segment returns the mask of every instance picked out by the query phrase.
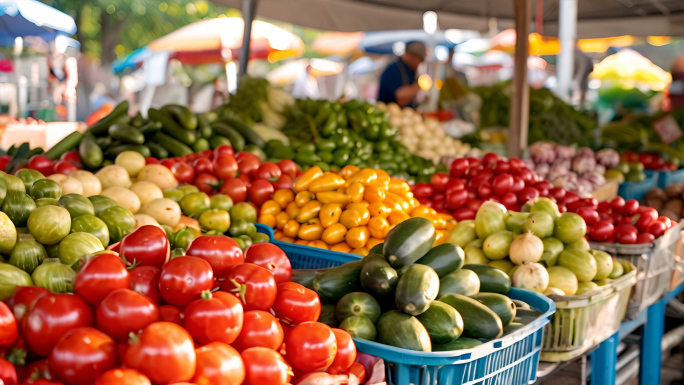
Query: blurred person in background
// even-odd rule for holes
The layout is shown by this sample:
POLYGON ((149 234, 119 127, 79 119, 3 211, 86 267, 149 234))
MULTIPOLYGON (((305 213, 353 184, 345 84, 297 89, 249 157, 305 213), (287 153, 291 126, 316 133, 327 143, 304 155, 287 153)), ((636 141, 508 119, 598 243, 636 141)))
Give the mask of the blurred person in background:
POLYGON ((406 44, 404 53, 394 62, 388 65, 383 72, 380 78, 378 96, 377 100, 386 103, 396 103, 401 106, 415 107, 415 97, 421 89, 416 82, 416 73, 419 65, 425 60, 426 54, 426 47, 424 43, 417 41, 413 41, 406 44))

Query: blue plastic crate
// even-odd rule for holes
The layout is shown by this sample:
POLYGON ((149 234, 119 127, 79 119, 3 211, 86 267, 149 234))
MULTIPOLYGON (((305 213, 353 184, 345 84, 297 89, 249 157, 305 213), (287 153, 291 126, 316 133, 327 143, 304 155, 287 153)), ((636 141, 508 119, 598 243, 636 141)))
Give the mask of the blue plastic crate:
POLYGON ((269 236, 270 242, 276 245, 283 250, 290 260, 293 269, 317 269, 337 266, 347 262, 358 260, 363 257, 355 254, 332 251, 301 245, 274 240, 274 233, 272 229, 265 225, 256 223, 257 232, 263 233, 269 236))
POLYGON ((657 178, 657 186, 663 189, 669 185, 676 184, 684 182, 684 168, 674 171, 658 171, 646 170, 645 172, 647 176, 655 175, 657 178))
POLYGON ((622 197, 626 200, 632 199, 636 199, 637 201, 641 201, 648 191, 656 186, 658 182, 659 176, 657 173, 649 173, 644 181, 635 183, 633 182, 625 182, 619 185, 618 195, 622 197))

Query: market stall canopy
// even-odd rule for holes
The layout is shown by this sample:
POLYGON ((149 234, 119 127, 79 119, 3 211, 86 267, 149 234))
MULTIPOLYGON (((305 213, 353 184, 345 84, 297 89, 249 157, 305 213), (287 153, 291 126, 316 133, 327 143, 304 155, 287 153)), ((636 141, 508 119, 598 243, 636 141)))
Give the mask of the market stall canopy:
MULTIPOLYGON (((293 1, 271 0, 259 0, 256 11, 258 16, 324 30, 349 32, 406 29, 422 29, 422 14, 427 11, 436 11, 441 29, 455 28, 483 31, 489 31, 489 19, 496 16, 500 28, 513 28, 514 10, 512 1, 498 0, 466 0, 452 1, 430 0, 419 1, 411 0, 301 0, 293 1)), ((578 20, 577 30, 578 38, 592 38, 627 35, 647 36, 651 35, 674 36, 684 35, 684 2, 671 0, 631 0, 627 1, 605 0, 578 0, 578 20)), ((544 1, 544 33, 554 37, 558 31, 558 1, 544 1)), ((212 0, 213 2, 236 8, 242 8, 243 0, 212 0)))
MULTIPOLYGON (((170 58, 179 59, 182 63, 192 65, 216 62, 228 62, 238 57, 243 38, 244 22, 242 18, 236 17, 219 17, 219 18, 203 20, 190 24, 152 42, 147 47, 152 51, 167 51, 171 53, 170 58)), ((295 35, 281 28, 269 23, 255 20, 251 35, 250 58, 261 58, 275 61, 290 57, 301 55, 304 51, 304 45, 301 39, 295 35)))
POLYGON ((292 83, 300 76, 302 76, 309 66, 309 72, 312 76, 316 77, 336 75, 340 74, 344 69, 344 64, 325 59, 320 59, 316 58, 310 59, 303 58, 297 60, 291 61, 280 66, 267 74, 266 78, 273 85, 281 86, 292 83))
MULTIPOLYGON (((560 41, 554 37, 543 36, 535 32, 529 35, 529 55, 557 55, 560 51, 560 41)), ((514 53, 516 44, 516 31, 513 29, 507 29, 493 37, 491 43, 491 50, 503 51, 509 53, 514 53)))
POLYGON ((74 19, 68 15, 36 0, 0 0, 0 44, 7 46, 14 44, 14 39, 18 37, 33 36, 39 37, 46 41, 51 41, 55 39, 57 35, 62 34, 70 35, 75 33, 77 29, 74 19))

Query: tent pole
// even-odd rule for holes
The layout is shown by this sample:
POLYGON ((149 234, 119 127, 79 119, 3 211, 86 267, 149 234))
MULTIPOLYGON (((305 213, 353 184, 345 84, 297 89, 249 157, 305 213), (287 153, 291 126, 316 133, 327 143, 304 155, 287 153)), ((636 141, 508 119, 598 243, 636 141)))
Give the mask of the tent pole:
POLYGON ((561 47, 561 51, 558 60, 557 76, 558 82, 556 93, 560 98, 566 101, 570 100, 571 85, 573 72, 575 43, 577 31, 577 0, 560 0, 559 9, 559 38, 561 47))
POLYGON ((258 0, 242 0, 242 14, 244 22, 244 28, 242 45, 240 49, 239 66, 238 76, 241 77, 247 73, 247 65, 249 60, 251 35, 252 29, 252 23, 255 17, 255 13, 258 0))
POLYGON ((531 24, 531 0, 513 0, 515 12, 516 46, 514 64, 515 64, 513 80, 513 98, 511 103, 510 120, 510 126, 507 143, 508 157, 520 157, 523 148, 527 146, 529 122, 529 88, 527 78, 527 62, 529 51, 529 36, 531 24))

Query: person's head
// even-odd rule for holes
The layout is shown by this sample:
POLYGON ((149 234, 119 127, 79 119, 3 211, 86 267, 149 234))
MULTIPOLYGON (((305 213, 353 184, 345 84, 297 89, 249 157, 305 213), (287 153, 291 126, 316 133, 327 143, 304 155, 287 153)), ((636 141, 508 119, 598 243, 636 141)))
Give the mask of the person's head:
POLYGON ((411 41, 406 44, 404 53, 401 57, 408 67, 415 72, 420 64, 426 57, 426 47, 424 43, 419 41, 411 41))

